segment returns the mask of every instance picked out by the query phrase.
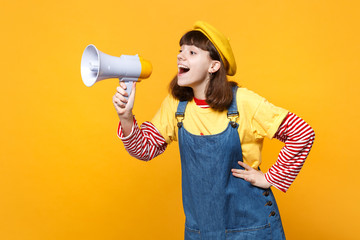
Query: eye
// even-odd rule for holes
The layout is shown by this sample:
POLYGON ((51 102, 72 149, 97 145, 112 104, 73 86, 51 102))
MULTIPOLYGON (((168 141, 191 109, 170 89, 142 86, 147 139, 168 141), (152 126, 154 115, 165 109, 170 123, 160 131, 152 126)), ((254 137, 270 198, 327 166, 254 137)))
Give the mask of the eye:
POLYGON ((197 53, 193 51, 190 51, 191 56, 192 55, 195 55, 197 53))

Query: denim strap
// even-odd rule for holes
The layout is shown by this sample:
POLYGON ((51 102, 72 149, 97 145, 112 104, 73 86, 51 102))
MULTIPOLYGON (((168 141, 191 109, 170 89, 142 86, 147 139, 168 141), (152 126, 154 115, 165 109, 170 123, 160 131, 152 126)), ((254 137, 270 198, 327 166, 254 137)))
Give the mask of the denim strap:
POLYGON ((177 112, 176 111, 175 116, 178 122, 178 124, 177 124, 179 128, 182 127, 182 122, 185 116, 185 111, 188 101, 180 101, 178 105, 177 112))
POLYGON ((229 108, 228 107, 228 111, 227 115, 231 122, 235 124, 236 120, 239 116, 239 111, 238 113, 236 97, 238 87, 236 86, 234 86, 232 90, 233 92, 233 96, 231 104, 229 108))

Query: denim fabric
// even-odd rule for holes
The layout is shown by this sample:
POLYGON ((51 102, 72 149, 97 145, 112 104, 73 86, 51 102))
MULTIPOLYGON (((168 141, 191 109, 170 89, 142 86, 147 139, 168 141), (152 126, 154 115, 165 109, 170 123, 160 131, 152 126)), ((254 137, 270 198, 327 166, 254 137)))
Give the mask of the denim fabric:
MULTIPOLYGON (((269 239, 278 240, 285 239, 284 233, 277 205, 271 189, 263 189, 255 187, 242 179, 234 177, 231 173, 232 168, 241 168, 237 162, 242 160, 242 152, 238 132, 238 124, 228 122, 228 128, 219 134, 202 136, 194 135, 187 131, 181 121, 178 131, 182 171, 182 183, 183 205, 186 218, 185 227, 185 240, 203 239, 208 240, 241 240, 245 239, 250 240, 269 239)), ((187 102, 180 102, 177 114, 184 114, 187 102)), ((236 101, 233 101, 230 111, 236 109, 236 101)))

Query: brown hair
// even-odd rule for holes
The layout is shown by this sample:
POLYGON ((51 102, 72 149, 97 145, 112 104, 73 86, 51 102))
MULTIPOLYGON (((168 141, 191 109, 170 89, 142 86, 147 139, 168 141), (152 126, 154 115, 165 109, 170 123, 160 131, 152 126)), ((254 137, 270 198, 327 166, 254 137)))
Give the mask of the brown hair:
MULTIPOLYGON (((232 100, 232 87, 237 86, 237 82, 227 81, 226 70, 219 54, 215 47, 212 43, 204 34, 199 31, 192 30, 188 32, 181 38, 179 42, 180 46, 185 45, 193 45, 203 50, 208 51, 211 59, 216 60, 221 62, 220 68, 217 72, 210 74, 210 80, 205 92, 206 101, 212 109, 219 111, 223 111, 227 109, 230 105, 232 100)), ((191 87, 182 87, 177 84, 177 74, 170 83, 169 90, 174 97, 175 98, 181 101, 191 101, 194 96, 193 91, 191 87)))

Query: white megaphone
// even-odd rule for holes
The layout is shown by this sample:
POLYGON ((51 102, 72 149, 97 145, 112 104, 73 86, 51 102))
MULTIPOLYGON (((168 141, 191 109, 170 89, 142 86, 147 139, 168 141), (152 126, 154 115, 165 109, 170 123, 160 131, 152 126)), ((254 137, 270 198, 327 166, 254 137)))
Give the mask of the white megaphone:
POLYGON ((143 79, 147 78, 151 75, 152 71, 152 66, 150 62, 145 60, 137 55, 122 55, 118 57, 111 56, 101 52, 95 46, 91 44, 86 47, 83 53, 81 61, 81 73, 82 79, 85 85, 89 87, 95 83, 102 80, 110 78, 119 78, 119 80, 125 82, 127 88, 126 90, 129 97, 132 89, 132 83, 135 81, 141 81, 138 79, 143 79))

